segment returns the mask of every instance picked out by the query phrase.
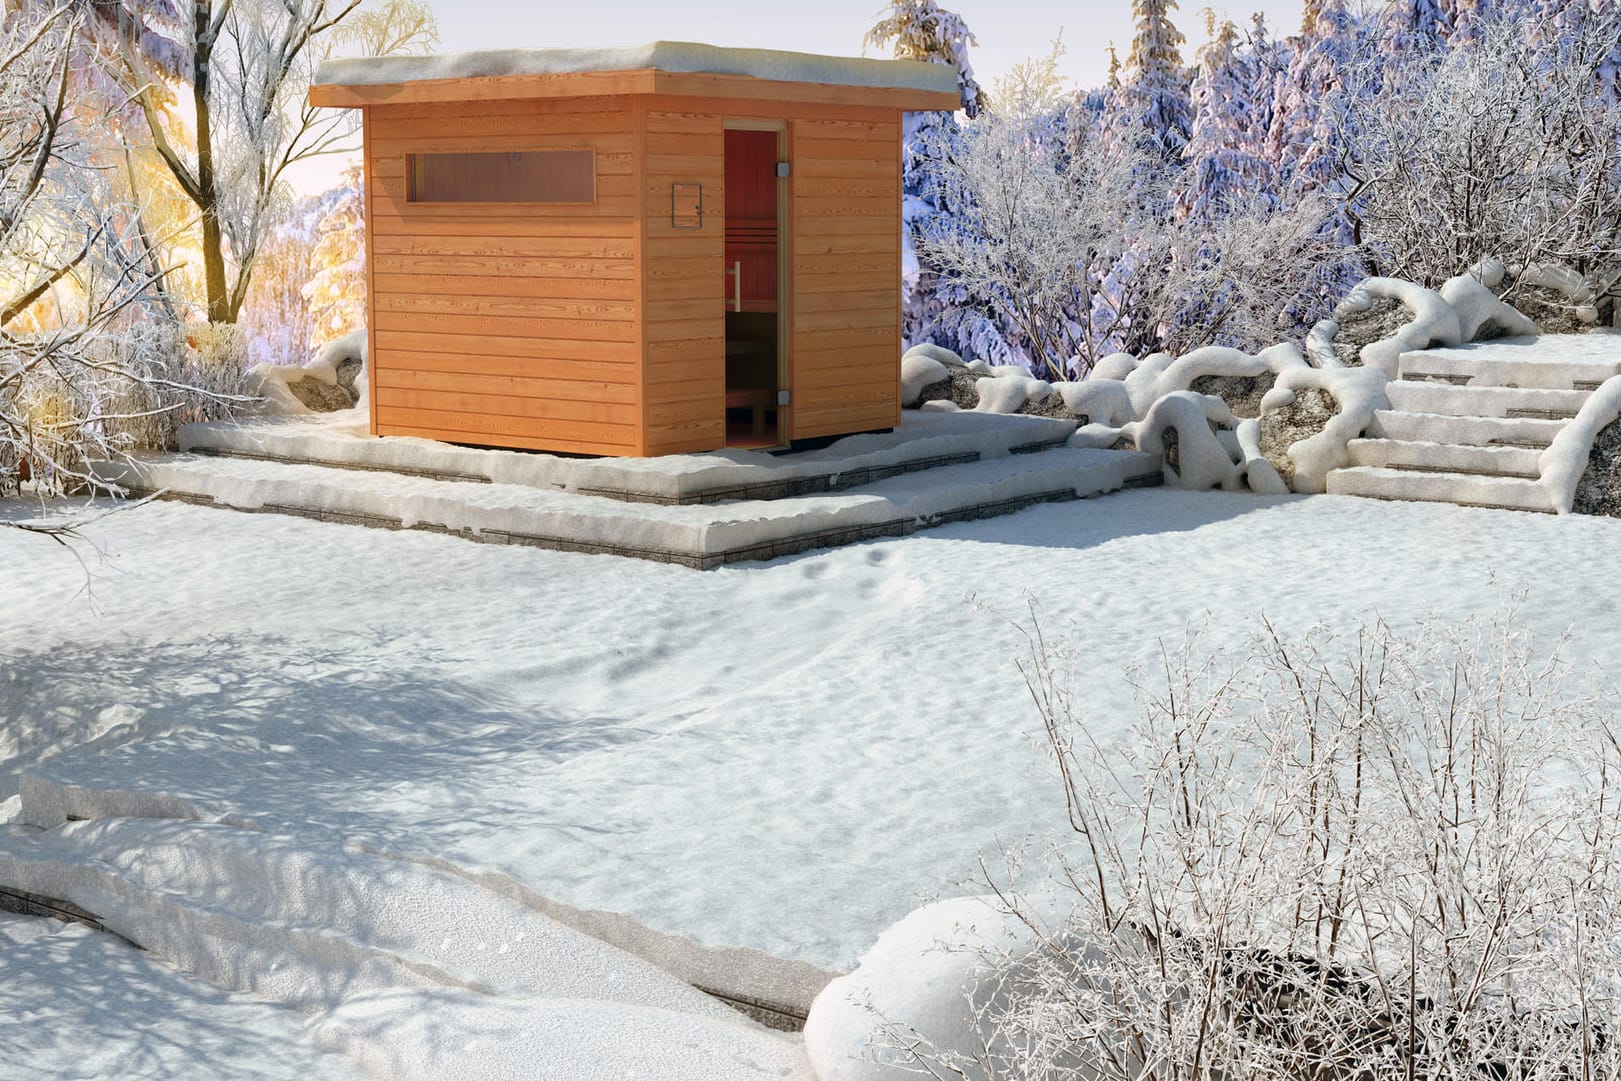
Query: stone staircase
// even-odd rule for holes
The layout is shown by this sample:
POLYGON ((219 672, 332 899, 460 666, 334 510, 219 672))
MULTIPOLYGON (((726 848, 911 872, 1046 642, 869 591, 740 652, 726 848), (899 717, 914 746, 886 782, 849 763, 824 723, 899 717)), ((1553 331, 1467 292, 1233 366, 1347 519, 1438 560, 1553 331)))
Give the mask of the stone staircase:
POLYGON ((1464 347, 1408 352, 1399 359, 1398 378, 1386 386, 1391 409, 1376 412, 1369 436, 1349 443, 1352 465, 1329 473, 1328 493, 1552 513, 1549 494, 1539 481, 1539 457, 1602 381, 1621 373, 1621 360, 1533 347, 1540 339, 1510 339, 1464 347))
POLYGON ((737 451, 654 459, 564 459, 549 455, 456 447, 424 440, 366 437, 363 432, 296 420, 231 426, 201 426, 181 434, 186 451, 97 464, 99 477, 127 492, 253 512, 281 513, 346 524, 448 533, 476 541, 636 557, 703 569, 912 532, 947 523, 1010 513, 1039 503, 1072 500, 1162 482, 1159 455, 1065 446, 1074 423, 1046 418, 939 414, 914 416, 893 433, 852 437, 817 451, 783 456, 737 451))

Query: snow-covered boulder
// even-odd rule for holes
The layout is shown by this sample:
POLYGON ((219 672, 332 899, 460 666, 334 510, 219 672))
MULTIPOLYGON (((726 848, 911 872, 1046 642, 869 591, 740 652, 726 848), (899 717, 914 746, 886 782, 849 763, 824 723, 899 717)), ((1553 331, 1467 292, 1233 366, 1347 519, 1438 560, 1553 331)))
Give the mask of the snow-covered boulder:
POLYGON ((1235 489, 1240 486, 1243 471, 1229 448, 1212 429, 1212 422, 1230 429, 1238 422, 1220 399, 1187 391, 1176 391, 1156 400, 1142 420, 1127 426, 1139 451, 1162 454, 1164 479, 1168 486, 1197 490, 1214 488, 1235 489))
POLYGON ((1412 350, 1460 344, 1463 339, 1457 313, 1439 293, 1410 282, 1388 277, 1369 277, 1357 285, 1336 308, 1332 319, 1335 323, 1334 350, 1340 363, 1347 366, 1360 365, 1377 368, 1393 379, 1397 373, 1397 363, 1401 354, 1412 350))
MULTIPOLYGON (((1533 321, 1515 308, 1504 302, 1483 282, 1469 272, 1450 279, 1441 286, 1440 294, 1452 307, 1457 316, 1462 340, 1467 342, 1485 338, 1536 334, 1539 330, 1533 321)), ((1501 279, 1502 272, 1498 263, 1494 277, 1501 279)))
POLYGON ((1376 410, 1390 407, 1385 389, 1390 379, 1378 367, 1300 368, 1281 374, 1277 386, 1268 394, 1259 423, 1260 447, 1290 489, 1301 494, 1325 492, 1327 473, 1350 463, 1349 442, 1363 435, 1371 425, 1376 410))
POLYGON ((933 385, 946 382, 950 379, 950 373, 945 364, 925 354, 909 352, 901 360, 901 405, 906 408, 916 407, 925 389, 933 385))
POLYGON ((1119 380, 1095 376, 1086 380, 1056 384, 1055 387, 1069 413, 1078 418, 1085 418, 1088 423, 1118 428, 1134 419, 1131 400, 1124 383, 1119 380))
POLYGON ((1094 364, 1089 374, 1092 379, 1122 380, 1134 370, 1138 362, 1137 358, 1128 353, 1119 352, 1103 357, 1094 364))
POLYGON ((1018 954, 1034 947, 1034 936, 1027 926, 997 907, 994 898, 972 897, 937 902, 917 909, 883 932, 852 972, 829 983, 813 1002, 804 1031, 807 1054, 820 1081, 914 1081, 919 1076, 916 1058, 896 1041, 914 1042, 932 1054, 973 1055, 995 1040, 995 1032, 982 1013, 992 1000, 987 954, 1018 954))
POLYGON ((265 401, 264 412, 274 415, 298 415, 365 407, 367 388, 365 374, 367 339, 366 330, 356 330, 327 344, 315 358, 304 365, 257 364, 246 372, 251 384, 265 401))
MULTIPOLYGON (((1588 472, 1593 450, 1601 435, 1608 433, 1621 417, 1621 376, 1614 376, 1604 382, 1585 402, 1575 418, 1561 430, 1539 458, 1540 483, 1548 493, 1550 506, 1561 514, 1571 513, 1575 508, 1579 486, 1588 472)), ((1606 492, 1591 493, 1589 499, 1601 504, 1612 502, 1621 507, 1621 492, 1606 492)))
MULTIPOLYGON (((1557 263, 1542 263, 1508 269, 1515 305, 1532 317, 1548 333, 1581 333, 1601 322, 1600 296, 1610 291, 1611 283, 1608 276, 1589 279, 1569 266, 1557 263)), ((1605 297, 1606 303, 1612 306, 1612 318, 1614 298, 1605 297)))
POLYGON ((1008 414, 1017 413, 1029 403, 1043 401, 1053 392, 1052 384, 1029 376, 1023 369, 1013 369, 1000 372, 989 378, 980 379, 977 386, 978 400, 975 409, 980 412, 1008 414))

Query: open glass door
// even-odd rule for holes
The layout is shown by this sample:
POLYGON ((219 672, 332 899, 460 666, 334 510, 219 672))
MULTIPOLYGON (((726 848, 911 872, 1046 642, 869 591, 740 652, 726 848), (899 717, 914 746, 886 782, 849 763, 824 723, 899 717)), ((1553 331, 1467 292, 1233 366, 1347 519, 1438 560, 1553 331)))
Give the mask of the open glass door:
POLYGON ((746 130, 729 126, 725 132, 725 149, 726 427, 728 447, 768 447, 780 444, 779 369, 780 230, 777 163, 780 159, 780 130, 746 130))

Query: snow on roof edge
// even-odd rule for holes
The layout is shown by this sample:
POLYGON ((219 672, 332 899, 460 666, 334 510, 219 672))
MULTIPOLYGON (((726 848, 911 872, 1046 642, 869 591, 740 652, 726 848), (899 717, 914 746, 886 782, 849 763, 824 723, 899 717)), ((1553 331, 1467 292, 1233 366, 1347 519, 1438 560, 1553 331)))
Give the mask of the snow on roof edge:
POLYGON ((635 47, 599 48, 485 50, 427 56, 366 57, 328 60, 319 65, 315 85, 380 85, 416 81, 650 69, 669 72, 752 76, 759 79, 851 86, 947 92, 957 91, 956 72, 948 65, 928 62, 840 57, 766 49, 727 48, 691 42, 658 41, 635 47))

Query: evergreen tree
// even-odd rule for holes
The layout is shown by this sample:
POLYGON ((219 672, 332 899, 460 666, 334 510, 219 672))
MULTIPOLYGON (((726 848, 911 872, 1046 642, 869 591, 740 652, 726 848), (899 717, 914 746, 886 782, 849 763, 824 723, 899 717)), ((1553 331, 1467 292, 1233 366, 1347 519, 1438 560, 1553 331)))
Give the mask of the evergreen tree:
POLYGON ((1170 20, 1170 10, 1177 6, 1176 0, 1133 0, 1136 30, 1128 56, 1125 79, 1122 88, 1122 105, 1128 120, 1165 156, 1176 160, 1187 146, 1192 126, 1192 108, 1189 98, 1189 74, 1183 62, 1179 47, 1186 40, 1170 20))
POLYGON ((971 119, 986 105, 983 91, 975 79, 968 56, 968 47, 978 42, 959 15, 939 7, 935 0, 892 0, 882 19, 868 31, 862 45, 882 49, 893 43, 892 55, 897 59, 928 61, 950 64, 956 70, 962 108, 971 119))
POLYGON ((1264 154, 1270 115, 1271 74, 1264 23, 1257 18, 1258 39, 1241 44, 1237 27, 1230 21, 1216 27, 1213 14, 1208 16, 1209 43, 1201 49, 1191 93, 1194 119, 1186 154, 1190 169, 1187 185, 1178 198, 1179 208, 1184 214, 1217 214, 1232 193, 1259 194, 1276 203, 1276 177, 1264 154))

